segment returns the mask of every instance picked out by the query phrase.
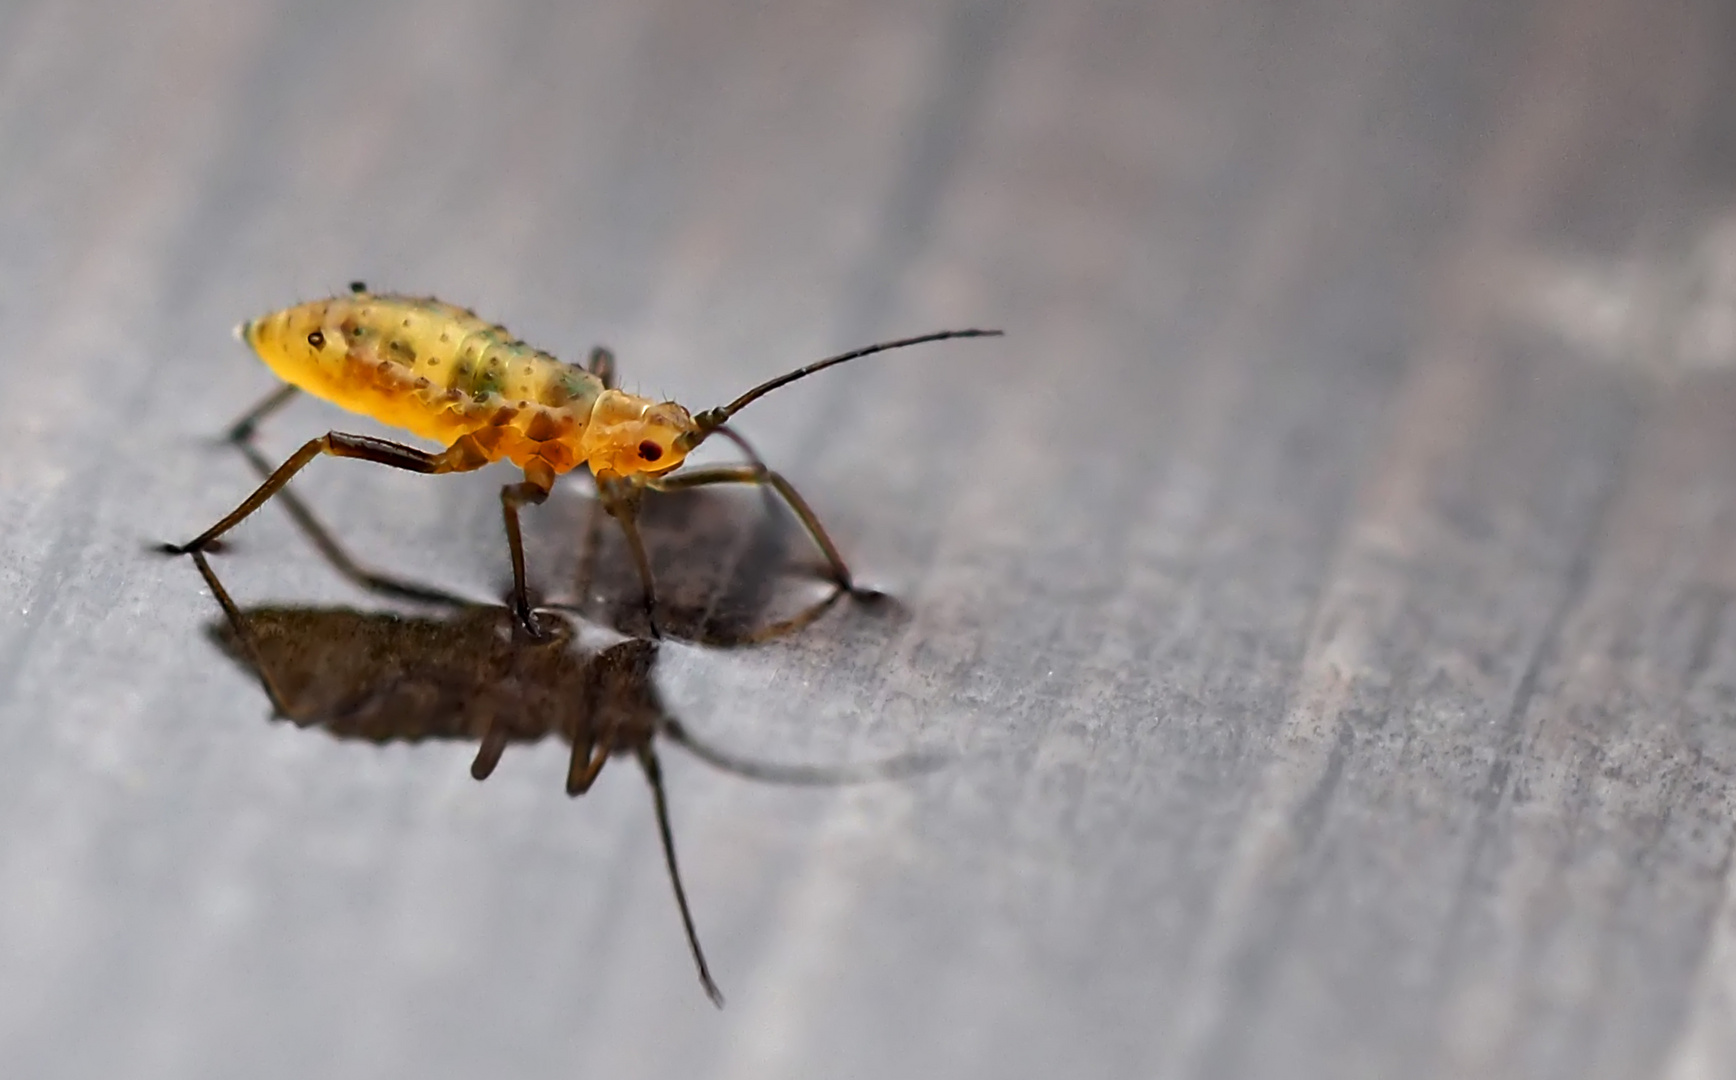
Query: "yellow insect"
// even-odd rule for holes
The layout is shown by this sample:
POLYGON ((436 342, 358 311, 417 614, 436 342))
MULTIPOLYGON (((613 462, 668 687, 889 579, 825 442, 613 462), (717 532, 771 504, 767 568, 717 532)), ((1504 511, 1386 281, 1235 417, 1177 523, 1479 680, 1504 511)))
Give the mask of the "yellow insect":
POLYGON ((837 585, 855 592, 849 570, 809 506, 782 476, 759 463, 700 467, 670 476, 696 448, 743 408, 774 389, 836 364, 882 351, 951 338, 999 336, 1000 330, 945 331, 877 344, 818 361, 756 386, 726 405, 694 414, 673 401, 659 402, 615 388, 613 354, 597 347, 584 367, 559 361, 468 311, 430 298, 371 293, 358 281, 348 294, 291 307, 241 325, 236 332, 285 384, 238 421, 230 435, 241 440, 265 417, 302 391, 447 447, 436 454, 391 441, 334 431, 305 443, 232 511, 190 542, 163 548, 174 555, 202 551, 268 501, 303 467, 320 455, 357 458, 419 473, 464 472, 505 458, 523 470, 524 481, 503 487, 501 498, 514 578, 513 609, 520 622, 533 633, 517 508, 545 501, 558 475, 586 464, 594 475, 602 507, 621 524, 642 583, 652 632, 656 633, 654 576, 636 522, 643 493, 726 483, 768 485, 786 501, 824 555, 837 585))

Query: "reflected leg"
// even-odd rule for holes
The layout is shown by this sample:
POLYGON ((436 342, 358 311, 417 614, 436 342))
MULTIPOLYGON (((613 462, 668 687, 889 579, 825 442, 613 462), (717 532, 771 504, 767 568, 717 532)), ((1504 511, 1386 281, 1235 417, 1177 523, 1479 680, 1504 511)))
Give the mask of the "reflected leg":
POLYGON ((492 717, 480 741, 477 754, 472 763, 471 774, 475 780, 482 781, 492 774, 499 762, 509 741, 507 725, 501 722, 500 717, 492 717))
POLYGON ((855 595, 860 595, 867 590, 858 590, 842 557, 807 503, 781 475, 756 462, 749 465, 699 467, 689 471, 648 481, 646 486, 661 492, 670 492, 717 484, 734 483, 769 486, 780 495, 796 515, 827 560, 834 580, 839 586, 855 595))
POLYGON ((576 728, 569 733, 572 745, 565 791, 571 798, 587 793, 606 763, 612 749, 613 717, 606 711, 603 699, 606 652, 593 659, 587 666, 582 693, 582 709, 576 728))
POLYGON ((566 784, 567 795, 575 797, 586 794, 608 760, 610 750, 607 746, 599 747, 591 739, 574 739, 566 784))
POLYGON ((794 615, 746 633, 721 634, 709 632, 699 640, 706 645, 723 648, 737 648, 762 644, 792 634, 809 626, 834 606, 841 597, 851 594, 841 586, 835 586, 817 601, 797 611, 794 615))
POLYGON ((210 566, 203 551, 195 549, 190 552, 196 566, 221 607, 240 646, 271 703, 276 716, 289 718, 293 715, 267 668, 244 616, 210 566))
POLYGON ((953 757, 937 752, 917 752, 861 764, 830 766, 774 763, 747 759, 717 748, 695 736, 674 717, 664 717, 659 722, 660 732, 702 760, 717 768, 755 781, 802 786, 839 786, 914 776, 934 771, 950 763, 953 757))

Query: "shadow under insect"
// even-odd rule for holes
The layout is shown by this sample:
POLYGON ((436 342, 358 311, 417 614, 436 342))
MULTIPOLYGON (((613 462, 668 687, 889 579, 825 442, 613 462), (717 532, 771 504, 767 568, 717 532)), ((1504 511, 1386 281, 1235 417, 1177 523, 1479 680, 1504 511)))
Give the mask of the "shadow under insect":
MULTIPOLYGON (((698 490, 647 504, 639 525, 655 551, 652 560, 660 586, 660 627, 666 636, 715 647, 732 647, 762 643, 807 627, 849 597, 845 618, 896 627, 909 613, 895 597, 858 585, 850 592, 828 582, 791 542, 799 536, 791 520, 761 494, 698 490), (821 583, 826 591, 815 598, 814 585, 821 583)), ((570 532, 562 527, 574 518, 587 518, 569 597, 551 598, 543 605, 630 634, 643 625, 642 599, 633 587, 631 555, 609 530, 597 527, 597 504, 574 499, 566 521, 554 512, 554 549, 570 532)), ((546 563, 558 563, 559 554, 551 549, 541 556, 546 563)))
POLYGON ((638 761, 651 789, 661 845, 683 927, 703 988, 720 1007, 723 1001, 701 949, 676 859, 668 804, 654 742, 662 736, 717 768, 754 780, 797 785, 835 785, 902 776, 930 770, 943 762, 937 755, 913 754, 859 766, 821 767, 760 762, 738 757, 695 738, 662 704, 652 677, 659 646, 655 640, 630 639, 599 649, 585 647, 572 621, 545 613, 546 627, 533 638, 505 606, 462 605, 440 619, 337 608, 260 607, 240 609, 199 551, 192 556, 225 613, 209 632, 224 652, 256 673, 277 714, 302 728, 320 728, 337 739, 382 743, 436 740, 476 742, 479 747, 470 772, 479 781, 491 774, 509 745, 559 737, 572 747, 566 785, 569 795, 586 793, 612 755, 631 755, 638 761))

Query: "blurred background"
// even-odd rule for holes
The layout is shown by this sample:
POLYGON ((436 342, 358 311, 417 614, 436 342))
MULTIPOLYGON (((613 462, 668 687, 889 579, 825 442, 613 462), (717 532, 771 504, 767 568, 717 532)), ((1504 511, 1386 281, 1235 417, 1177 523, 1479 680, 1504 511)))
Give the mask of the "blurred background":
MULTIPOLYGON (((492 3, 9 0, 0 16, 0 1072, 13 1077, 1716 1077, 1736 1075, 1736 727, 1736 11, 1715 0, 1045 0, 492 3), (624 760, 570 801, 560 740, 516 748, 478 785, 464 741, 376 746, 274 720, 257 680, 212 638, 221 612, 191 563, 148 551, 215 521, 257 481, 221 432, 274 383, 228 332, 239 320, 343 290, 351 279, 467 305, 570 361, 611 344, 627 388, 704 408, 805 361, 877 339, 954 326, 1003 326, 1008 337, 874 357, 780 391, 742 415, 740 429, 807 495, 860 576, 897 602, 839 605, 799 632, 756 647, 720 648, 701 632, 723 613, 774 618, 819 595, 807 540, 750 491, 666 498, 648 512, 647 535, 681 631, 657 649, 653 688, 670 714, 738 755, 843 764, 921 749, 952 756, 939 772, 859 787, 799 789, 745 782, 668 747, 662 755, 689 899, 727 1008, 705 1001, 679 929, 644 779, 624 760)), ((293 487, 361 562, 493 604, 509 581, 496 492, 511 470, 432 478, 319 461, 293 487)), ((574 585, 590 496, 581 473, 527 517, 531 576, 545 597, 582 608, 585 641, 635 633, 637 582, 618 536, 604 532, 592 584, 574 585)), ((349 585, 271 505, 213 563, 244 609, 399 610, 349 585)), ((274 461, 324 430, 384 431, 307 400, 271 418, 260 445, 274 461)), ((458 648, 436 712, 519 690, 458 648)))

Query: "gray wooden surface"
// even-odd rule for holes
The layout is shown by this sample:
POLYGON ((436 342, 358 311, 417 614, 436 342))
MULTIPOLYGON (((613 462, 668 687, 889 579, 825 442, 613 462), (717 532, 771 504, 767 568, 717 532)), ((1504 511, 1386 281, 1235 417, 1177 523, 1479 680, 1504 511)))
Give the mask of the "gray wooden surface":
MULTIPOLYGON (((1736 604, 1736 15, 1719 0, 1339 0, 490 4, 173 0, 143 5, 12 1, 0 22, 0 1074, 10 1077, 1716 1077, 1736 1075, 1736 604), (610 342, 630 386, 700 407, 835 348, 948 325, 1004 325, 1010 337, 874 358, 767 397, 741 424, 810 497, 859 571, 900 603, 836 609, 801 634, 755 649, 668 642, 655 672, 669 710, 739 754, 827 763, 939 747, 958 760, 922 779, 817 791, 756 785, 664 751, 686 881, 728 1008, 715 1012, 697 989, 667 889, 643 779, 621 762, 581 801, 563 795, 564 747, 513 748, 486 784, 469 779, 464 744, 370 747, 271 721, 260 688, 211 641, 216 607, 190 564, 145 551, 204 527, 250 487, 248 465, 213 437, 272 383, 227 328, 354 279, 467 303, 570 359, 610 342)), ((361 559, 489 601, 508 578, 494 491, 506 472, 430 479, 323 461, 296 485, 361 559)), ((689 628, 726 609, 776 613, 815 595, 801 536, 747 492, 661 504, 650 538, 689 628)), ((267 509, 216 563, 242 604, 379 608, 332 574, 278 509, 267 509)), ((556 600, 573 577, 588 495, 575 481, 531 517, 533 577, 556 600)), ((630 630, 634 577, 616 537, 604 537, 590 618, 630 630)), ((329 428, 375 429, 301 402, 264 432, 274 456, 329 428)))

